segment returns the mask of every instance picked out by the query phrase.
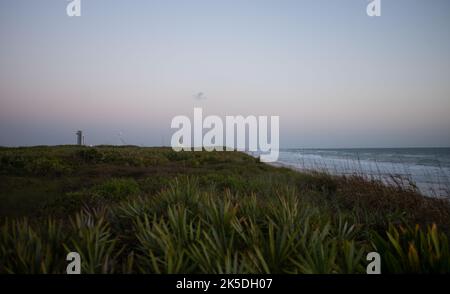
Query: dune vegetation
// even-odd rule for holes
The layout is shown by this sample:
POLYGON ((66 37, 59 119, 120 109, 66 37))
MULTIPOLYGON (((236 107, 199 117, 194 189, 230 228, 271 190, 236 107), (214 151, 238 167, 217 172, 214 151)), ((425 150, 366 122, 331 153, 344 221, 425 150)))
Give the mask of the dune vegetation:
POLYGON ((412 188, 386 185, 356 176, 344 177, 318 173, 303 173, 261 163, 258 159, 239 152, 175 152, 168 148, 154 148, 101 146, 93 147, 65 146, 51 147, 40 146, 25 148, 0 148, 0 273, 66 273, 66 253, 76 251, 81 255, 82 273, 366 273, 368 252, 378 252, 381 257, 381 273, 450 273, 450 260, 448 237, 450 233, 450 205, 448 200, 424 197, 412 188))

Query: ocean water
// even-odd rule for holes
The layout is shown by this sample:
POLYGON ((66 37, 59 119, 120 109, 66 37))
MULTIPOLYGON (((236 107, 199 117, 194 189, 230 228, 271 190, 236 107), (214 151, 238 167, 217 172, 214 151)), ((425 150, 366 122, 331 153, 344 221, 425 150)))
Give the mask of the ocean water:
POLYGON ((349 175, 356 174, 369 178, 381 180, 387 184, 394 184, 396 181, 408 186, 411 181, 416 185, 420 192, 427 196, 444 197, 449 197, 450 181, 450 148, 406 148, 386 149, 281 149, 279 157, 278 164, 300 170, 318 170, 340 175, 349 175))

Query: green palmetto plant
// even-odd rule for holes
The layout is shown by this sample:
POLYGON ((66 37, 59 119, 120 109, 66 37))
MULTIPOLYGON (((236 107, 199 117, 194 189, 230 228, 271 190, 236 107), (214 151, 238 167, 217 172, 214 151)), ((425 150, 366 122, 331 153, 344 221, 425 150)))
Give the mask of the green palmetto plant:
POLYGON ((376 251, 382 256, 382 271, 386 272, 395 273, 448 273, 450 270, 450 257, 448 239, 446 235, 438 230, 437 226, 434 224, 427 227, 426 230, 421 229, 419 225, 413 227, 403 226, 398 227, 390 225, 385 237, 377 233, 374 233, 373 246, 376 251))
POLYGON ((298 197, 295 193, 295 190, 286 189, 286 191, 278 192, 274 198, 270 199, 266 208, 267 217, 275 223, 282 225, 286 225, 291 226, 297 224, 299 219, 303 214, 300 205, 298 197))
POLYGON ((166 220, 155 216, 151 217, 147 215, 136 220, 135 226, 136 236, 138 240, 137 248, 139 253, 137 259, 139 271, 143 273, 181 273, 193 271, 193 266, 189 261, 187 254, 187 246, 199 238, 201 233, 201 226, 199 222, 189 221, 187 217, 188 213, 185 207, 180 205, 174 208, 170 207, 168 213, 168 219, 166 220))
POLYGON ((269 221, 267 232, 267 234, 262 233, 257 233, 268 239, 264 240, 260 239, 260 242, 253 244, 252 250, 248 253, 253 265, 258 272, 263 273, 281 273, 289 271, 291 262, 289 257, 296 254, 299 242, 297 238, 297 230, 294 230, 285 225, 279 227, 269 221))
POLYGON ((236 248, 230 247, 224 250, 221 246, 221 242, 217 240, 217 238, 210 236, 206 231, 204 234, 203 239, 199 240, 190 246, 188 253, 192 262, 198 265, 198 273, 225 274, 238 274, 247 272, 248 264, 247 266, 245 258, 236 248))
POLYGON ((20 220, 6 221, 1 228, 0 233, 0 273, 56 273, 61 272, 62 264, 65 257, 61 243, 67 238, 63 233, 61 223, 48 219, 42 223, 45 223, 36 229, 32 227, 27 219, 20 220))
POLYGON ((339 273, 364 273, 365 271, 363 255, 367 250, 365 242, 358 240, 359 238, 364 239, 364 236, 359 236, 361 232, 360 226, 355 224, 356 223, 354 215, 346 216, 339 214, 337 222, 337 225, 332 227, 331 233, 337 243, 338 249, 338 255, 336 260, 339 273))
POLYGON ((235 231, 232 224, 237 220, 238 205, 233 203, 231 195, 227 192, 222 199, 218 200, 210 194, 204 194, 200 202, 199 207, 201 212, 200 216, 204 226, 207 231, 204 237, 207 242, 215 248, 215 252, 218 256, 223 257, 227 254, 227 249, 234 247, 235 235, 235 231))
POLYGON ((71 228, 73 233, 70 239, 64 246, 67 252, 76 252, 80 254, 81 260, 81 272, 86 274, 99 273, 112 273, 115 269, 116 258, 120 254, 121 250, 116 248, 117 241, 111 233, 110 227, 103 215, 94 215, 86 211, 82 211, 71 218, 71 228))
POLYGON ((296 265, 296 272, 301 273, 315 274, 320 273, 334 273, 338 271, 336 264, 336 260, 338 252, 338 248, 336 239, 330 238, 330 224, 327 224, 321 228, 309 229, 309 235, 304 235, 302 239, 301 246, 299 250, 299 254, 297 257, 291 258, 292 262, 296 265))
POLYGON ((353 274, 358 273, 365 273, 365 265, 364 254, 366 251, 366 247, 359 244, 353 240, 344 240, 341 244, 341 248, 340 252, 342 253, 337 256, 337 261, 339 269, 339 273, 353 274))
POLYGON ((258 219, 262 218, 264 213, 263 209, 261 207, 260 200, 258 200, 257 195, 253 193, 245 197, 240 197, 239 201, 236 202, 239 204, 239 210, 238 208, 236 217, 239 218, 243 218, 251 220, 254 222, 258 219))
POLYGON ((189 208, 195 212, 195 208, 198 202, 200 195, 199 191, 200 191, 198 180, 194 178, 185 177, 175 178, 174 182, 170 183, 168 188, 159 193, 151 205, 160 209, 160 212, 164 212, 169 206, 178 204, 182 204, 189 208))

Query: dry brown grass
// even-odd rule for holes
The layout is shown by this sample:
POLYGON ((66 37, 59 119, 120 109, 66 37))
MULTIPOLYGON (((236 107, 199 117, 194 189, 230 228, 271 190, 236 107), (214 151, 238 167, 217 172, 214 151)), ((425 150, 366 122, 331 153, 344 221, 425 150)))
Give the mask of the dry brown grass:
POLYGON ((349 177, 334 177, 337 184, 336 196, 338 201, 347 208, 376 215, 385 216, 396 214, 401 214, 406 221, 424 226, 434 223, 447 232, 450 232, 450 227, 449 223, 450 217, 450 200, 442 198, 432 198, 421 195, 418 191, 399 186, 387 186, 379 181, 370 181, 361 177, 355 176, 349 177))

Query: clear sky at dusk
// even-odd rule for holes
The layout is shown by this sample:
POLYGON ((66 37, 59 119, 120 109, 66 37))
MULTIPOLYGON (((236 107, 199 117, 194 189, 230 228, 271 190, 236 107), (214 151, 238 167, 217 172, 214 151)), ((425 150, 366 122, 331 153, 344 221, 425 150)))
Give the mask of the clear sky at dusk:
POLYGON ((281 147, 391 147, 450 146, 450 0, 382 0, 382 16, 371 18, 366 15, 367 0, 177 0, 82 0, 82 16, 69 18, 66 14, 67 0, 0 0, 0 145, 6 146, 75 143, 75 130, 85 130, 87 144, 120 144, 119 132, 128 144, 147 145, 169 145, 171 133, 170 122, 175 115, 193 115, 193 106, 201 106, 206 115, 280 115, 281 147), (194 99, 199 92, 204 92, 204 99, 194 99))

